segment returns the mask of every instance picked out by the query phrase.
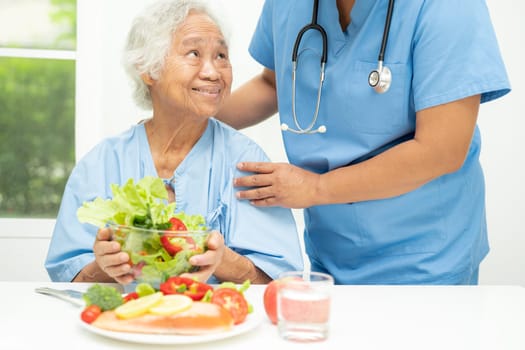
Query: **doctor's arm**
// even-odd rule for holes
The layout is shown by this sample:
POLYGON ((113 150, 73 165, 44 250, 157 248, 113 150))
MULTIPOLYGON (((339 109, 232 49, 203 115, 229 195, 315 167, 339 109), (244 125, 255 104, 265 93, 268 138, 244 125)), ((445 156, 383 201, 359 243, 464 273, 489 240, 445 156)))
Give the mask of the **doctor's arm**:
POLYGON ((256 173, 235 180, 235 186, 241 187, 248 186, 252 189, 238 192, 238 198, 251 200, 254 205, 263 206, 272 206, 276 205, 293 208, 303 208, 316 205, 356 202, 394 197, 411 191, 440 176, 453 172, 461 168, 468 152, 476 124, 481 96, 477 95, 460 100, 419 111, 416 118, 416 129, 414 139, 402 143, 362 163, 336 169, 321 175, 309 172, 294 166, 282 163, 257 163, 245 162, 238 165, 241 170, 256 173))
POLYGON ((237 129, 241 129, 255 125, 274 115, 277 111, 277 102, 275 72, 269 69, 264 68, 263 72, 250 80, 233 92, 228 98, 219 112, 216 116, 216 118, 237 129))

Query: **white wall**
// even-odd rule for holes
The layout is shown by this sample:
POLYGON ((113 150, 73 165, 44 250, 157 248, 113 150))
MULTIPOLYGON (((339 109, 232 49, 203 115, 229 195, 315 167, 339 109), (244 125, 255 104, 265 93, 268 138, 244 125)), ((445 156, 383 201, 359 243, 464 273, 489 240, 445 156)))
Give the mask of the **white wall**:
POLYGON ((49 279, 47 272, 44 267, 44 264, 51 235, 55 220, 47 219, 25 219, 21 225, 20 220, 14 219, 0 219, 0 281, 48 281, 49 279))
MULTIPOLYGON (((525 189, 524 142, 519 133, 525 129, 525 92, 522 83, 525 79, 525 71, 519 50, 525 40, 525 30, 522 17, 525 12, 523 2, 510 0, 487 0, 491 12, 514 92, 501 99, 482 106, 479 119, 483 140, 482 161, 485 169, 487 189, 487 214, 492 251, 482 265, 480 275, 480 282, 484 284, 525 284, 525 189)), ((103 137, 122 131, 146 115, 132 104, 126 78, 120 65, 120 54, 126 32, 135 13, 152 0, 78 0, 79 30, 77 92, 77 139, 80 145, 76 156, 81 156, 103 137)), ((231 54, 234 70, 234 88, 261 70, 247 53, 247 46, 264 0, 209 0, 221 9, 231 33, 231 54)), ((243 131, 259 143, 274 161, 286 161, 277 119, 273 119, 263 124, 243 131)), ((18 254, 12 249, 5 249, 0 252, 7 259, 10 253, 14 258, 4 261, 14 261, 18 254)), ((296 214, 300 228, 302 224, 301 216, 296 214)), ((396 38, 391 38, 391 44, 395 45, 396 38)))
POLYGON ((525 41, 525 25, 523 19, 525 12, 525 6, 522 1, 504 0, 487 0, 499 42, 507 68, 513 91, 502 99, 483 105, 480 110, 479 121, 483 142, 481 160, 485 170, 487 194, 487 215, 491 252, 481 266, 479 282, 487 284, 508 284, 517 283, 525 286, 525 141, 523 134, 525 127, 525 72, 522 49, 525 41))

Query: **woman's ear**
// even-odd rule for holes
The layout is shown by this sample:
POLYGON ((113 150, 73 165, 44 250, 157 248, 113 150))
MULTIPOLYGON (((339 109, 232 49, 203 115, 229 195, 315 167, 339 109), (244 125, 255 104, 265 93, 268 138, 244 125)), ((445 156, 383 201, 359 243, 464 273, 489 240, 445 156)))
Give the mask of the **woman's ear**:
POLYGON ((151 86, 152 86, 155 80, 147 73, 145 73, 141 75, 141 78, 146 85, 151 86))

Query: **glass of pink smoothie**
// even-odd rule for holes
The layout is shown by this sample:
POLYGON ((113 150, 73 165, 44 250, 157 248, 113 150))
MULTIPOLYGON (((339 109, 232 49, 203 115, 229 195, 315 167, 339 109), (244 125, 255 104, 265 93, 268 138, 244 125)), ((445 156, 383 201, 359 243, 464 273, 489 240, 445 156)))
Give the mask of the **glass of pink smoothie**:
POLYGON ((284 339, 302 342, 323 341, 328 335, 330 314, 331 292, 334 282, 333 277, 327 274, 315 272, 292 271, 282 274, 279 279, 283 279, 283 283, 278 290, 277 297, 277 305, 278 327, 279 333, 284 339))

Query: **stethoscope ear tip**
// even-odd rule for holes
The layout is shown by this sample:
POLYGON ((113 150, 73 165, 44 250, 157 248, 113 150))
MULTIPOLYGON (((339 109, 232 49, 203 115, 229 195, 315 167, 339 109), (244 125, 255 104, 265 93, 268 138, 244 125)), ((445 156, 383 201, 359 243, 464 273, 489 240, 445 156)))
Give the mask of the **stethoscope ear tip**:
POLYGON ((290 128, 289 127, 286 123, 282 123, 281 125, 281 129, 282 131, 286 131, 290 128))
POLYGON ((324 133, 328 130, 327 129, 325 125, 321 125, 318 129, 317 131, 320 133, 324 133))

